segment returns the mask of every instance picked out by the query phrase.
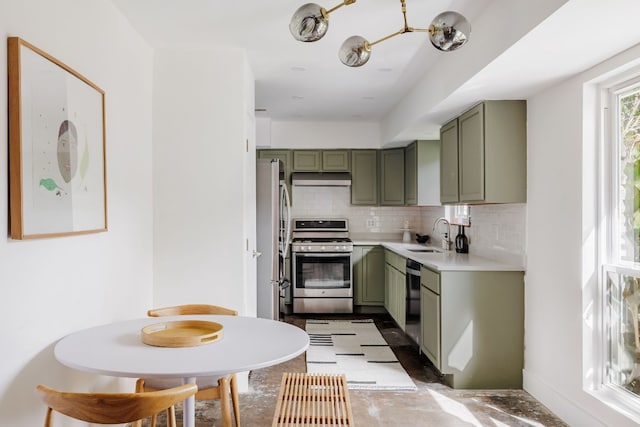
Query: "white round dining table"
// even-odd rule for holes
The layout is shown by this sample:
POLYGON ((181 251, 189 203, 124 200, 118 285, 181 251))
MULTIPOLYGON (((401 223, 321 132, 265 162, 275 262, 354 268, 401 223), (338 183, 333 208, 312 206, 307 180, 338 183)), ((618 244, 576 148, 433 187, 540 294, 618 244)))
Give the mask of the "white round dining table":
MULTIPOLYGON (((159 318, 144 318, 115 322, 78 331, 65 336, 56 345, 54 351, 56 359, 64 365, 82 371, 117 377, 142 378, 182 378, 183 383, 195 383, 197 377, 220 376, 257 369, 282 363, 303 353, 309 347, 309 337, 304 330, 288 323, 252 317, 209 315, 183 315, 159 318), (220 323, 223 327, 223 337, 211 343, 188 347, 158 347, 143 343, 141 329, 150 324, 184 320, 204 320, 220 323)), ((193 396, 184 402, 183 427, 195 427, 195 400, 193 396)))

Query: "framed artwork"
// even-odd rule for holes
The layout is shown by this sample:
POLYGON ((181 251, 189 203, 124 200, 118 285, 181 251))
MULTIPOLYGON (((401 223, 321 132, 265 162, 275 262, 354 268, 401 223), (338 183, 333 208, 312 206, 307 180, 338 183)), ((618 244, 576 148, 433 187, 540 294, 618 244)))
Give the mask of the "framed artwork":
POLYGON ((105 94, 103 90, 62 62, 18 37, 8 37, 8 63, 10 235, 11 239, 30 239, 102 232, 107 230, 106 167, 105 158, 105 94))

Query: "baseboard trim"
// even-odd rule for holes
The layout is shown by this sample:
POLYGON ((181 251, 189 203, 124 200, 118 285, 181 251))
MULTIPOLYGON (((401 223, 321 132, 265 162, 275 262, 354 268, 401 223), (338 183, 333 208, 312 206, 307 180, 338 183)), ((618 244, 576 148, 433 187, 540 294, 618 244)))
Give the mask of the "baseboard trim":
POLYGON ((587 412, 571 400, 567 398, 553 387, 537 375, 531 373, 523 369, 523 389, 545 406, 566 423, 571 426, 590 427, 609 427, 591 414, 587 412))

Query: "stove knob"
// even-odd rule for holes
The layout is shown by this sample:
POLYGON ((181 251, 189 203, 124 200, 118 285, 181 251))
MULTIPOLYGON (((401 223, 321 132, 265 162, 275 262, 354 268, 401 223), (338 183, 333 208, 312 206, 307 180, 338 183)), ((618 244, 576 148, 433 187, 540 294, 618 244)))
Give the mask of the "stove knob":
POLYGON ((325 251, 325 249, 326 251, 325 246, 321 246, 320 249, 321 251, 325 251))
POLYGON ((346 245, 343 245, 342 248, 342 250, 346 251, 347 249, 346 245))

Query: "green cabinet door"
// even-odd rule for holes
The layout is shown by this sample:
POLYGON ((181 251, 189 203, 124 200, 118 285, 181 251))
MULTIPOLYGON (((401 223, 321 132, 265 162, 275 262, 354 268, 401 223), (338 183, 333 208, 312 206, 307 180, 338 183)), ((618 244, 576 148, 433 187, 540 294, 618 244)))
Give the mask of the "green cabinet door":
POLYGON ((405 204, 404 195, 404 148, 397 148, 395 149, 387 149, 381 151, 380 164, 380 182, 380 205, 386 205, 396 206, 405 204))
POLYGON ((401 329, 405 331, 406 323, 405 315, 406 313, 406 275, 405 270, 406 262, 406 258, 386 249, 384 252, 385 272, 385 307, 391 316, 401 329))
POLYGON ((293 166, 292 170, 295 172, 320 172, 322 167, 321 163, 322 159, 320 150, 293 150, 293 166))
POLYGON ((484 104, 480 104, 463 114, 458 119, 458 141, 459 201, 464 202, 481 201, 485 200, 485 140, 484 117, 484 104))
POLYGON ((421 310, 421 340, 420 344, 422 352, 428 357, 437 369, 441 369, 440 356, 440 296, 423 286, 421 286, 421 298, 420 302, 421 310))
POLYGON ((363 295, 363 302, 367 305, 372 305, 379 306, 384 304, 384 251, 382 247, 378 246, 365 248, 364 259, 365 260, 364 267, 366 280, 363 295))
POLYGON ((416 205, 418 201, 418 196, 417 191, 418 187, 417 166, 417 142, 414 142, 405 148, 405 203, 408 205, 416 205))
POLYGON ((322 150, 322 171, 333 172, 350 172, 350 158, 348 150, 322 150))
POLYGON ((277 159, 281 160, 284 166, 286 172, 290 172, 292 163, 291 160, 291 150, 277 150, 265 149, 263 150, 258 150, 257 157, 260 159, 277 159))
POLYGON ((433 206, 437 206, 441 205, 440 196, 440 140, 418 140, 405 147, 405 205, 433 206))
POLYGON ((354 282, 354 303, 358 305, 379 306, 384 305, 385 291, 384 251, 382 247, 378 246, 355 246, 352 254, 354 282))
POLYGON ((395 279, 395 292, 396 294, 395 298, 396 310, 395 308, 396 316, 396 322, 403 331, 406 330, 406 274, 403 269, 403 271, 396 270, 395 279))
POLYGON ((351 257, 353 266, 352 273, 353 273, 354 295, 354 305, 363 305, 363 300, 365 277, 365 270, 363 266, 365 260, 363 259, 365 247, 361 246, 354 246, 351 257))
POLYGON ((356 205, 378 205, 378 150, 351 150, 351 171, 352 175, 351 196, 351 204, 356 205))
POLYGON ((291 185, 291 176, 292 158, 292 154, 291 150, 282 150, 266 149, 262 149, 257 151, 257 159, 278 159, 282 162, 284 169, 284 178, 287 185, 287 189, 290 197, 291 204, 293 204, 292 190, 291 185))
POLYGON ((457 118, 442 126, 440 133, 441 148, 440 155, 440 199, 442 203, 454 203, 459 201, 458 186, 458 120, 457 118))

